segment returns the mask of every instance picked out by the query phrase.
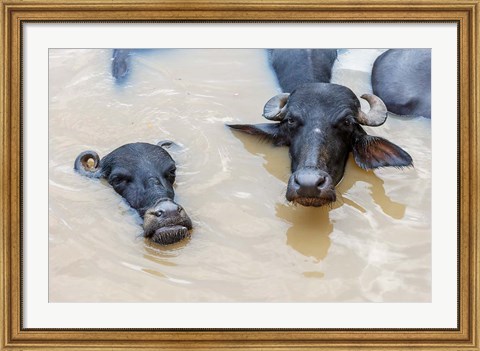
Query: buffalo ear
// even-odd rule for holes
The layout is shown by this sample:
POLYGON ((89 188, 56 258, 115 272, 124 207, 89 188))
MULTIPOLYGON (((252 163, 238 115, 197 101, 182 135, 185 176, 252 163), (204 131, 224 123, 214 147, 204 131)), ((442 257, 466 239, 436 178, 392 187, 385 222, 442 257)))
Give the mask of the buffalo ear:
POLYGON ((261 124, 227 124, 227 126, 233 129, 252 135, 263 137, 273 141, 276 146, 288 145, 288 141, 283 134, 280 127, 280 123, 263 123, 261 124))
POLYGON ((412 166, 412 158, 408 153, 398 146, 383 138, 379 137, 362 134, 354 141, 353 150, 354 159, 359 166, 365 170, 383 167, 405 167, 412 166))

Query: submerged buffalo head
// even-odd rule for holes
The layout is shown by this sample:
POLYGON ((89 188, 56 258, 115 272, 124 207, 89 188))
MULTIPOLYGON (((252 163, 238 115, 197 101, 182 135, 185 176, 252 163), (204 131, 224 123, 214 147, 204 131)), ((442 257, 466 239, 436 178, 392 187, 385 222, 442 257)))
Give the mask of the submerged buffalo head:
POLYGON ((192 226, 192 222, 183 208, 174 201, 174 191, 173 186, 176 175, 175 163, 167 151, 160 146, 146 143, 134 143, 124 145, 116 149, 101 159, 95 151, 84 151, 75 160, 74 168, 82 175, 95 178, 105 178, 115 191, 123 197, 140 215, 143 219, 144 236, 149 238, 153 241, 164 245, 177 242, 187 237, 192 226))
POLYGON ((263 136, 272 140, 275 145, 284 145, 289 146, 292 174, 289 180, 286 195, 287 200, 306 206, 320 206, 336 201, 335 186, 343 177, 349 153, 353 153, 356 163, 364 170, 387 166, 400 167, 409 166, 413 163, 410 155, 401 148, 385 139, 367 134, 361 125, 378 126, 385 122, 387 115, 386 107, 377 96, 365 94, 361 97, 370 103, 370 110, 367 114, 361 110, 360 103, 355 94, 348 88, 340 85, 327 83, 311 83, 300 86, 290 94, 284 93, 271 98, 264 107, 264 117, 277 123, 270 123, 251 125, 229 125, 230 127, 250 134, 263 136))

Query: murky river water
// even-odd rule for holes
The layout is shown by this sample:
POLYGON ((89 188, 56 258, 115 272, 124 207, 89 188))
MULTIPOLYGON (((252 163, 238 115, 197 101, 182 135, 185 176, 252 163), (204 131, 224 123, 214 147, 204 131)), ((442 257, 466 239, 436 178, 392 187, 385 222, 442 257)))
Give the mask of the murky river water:
MULTIPOLYGON (((111 77, 111 50, 92 50, 51 50, 49 86, 49 298, 51 302, 244 302, 346 302, 423 302, 431 300, 431 144, 430 121, 422 118, 404 120, 390 117, 382 127, 368 129, 369 133, 384 137, 406 149, 414 159, 415 168, 363 171, 350 159, 344 178, 338 187, 338 201, 332 208, 309 208, 288 204, 285 199, 286 183, 290 173, 287 147, 276 148, 253 137, 226 129, 225 123, 263 123, 261 115, 265 102, 279 91, 263 50, 163 50, 134 53, 130 77, 120 86, 111 77), (190 240, 168 247, 161 247, 142 238, 141 219, 106 182, 83 177, 73 171, 73 161, 82 150, 94 149, 102 156, 125 143, 140 141, 154 143, 165 139, 175 140, 180 145, 169 150, 177 165, 176 200, 186 208, 194 223, 194 230, 190 240)), ((334 69, 333 81, 348 86, 359 95, 371 91, 369 77, 372 60, 381 50, 342 50, 334 69)))

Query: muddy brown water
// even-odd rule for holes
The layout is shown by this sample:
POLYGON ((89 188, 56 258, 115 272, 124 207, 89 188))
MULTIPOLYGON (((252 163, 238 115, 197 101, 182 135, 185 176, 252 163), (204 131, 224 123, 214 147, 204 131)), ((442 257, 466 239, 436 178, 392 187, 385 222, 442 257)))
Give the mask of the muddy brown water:
MULTIPOLYGON (((402 119, 391 116, 383 127, 368 128, 369 133, 384 137, 406 149, 414 159, 415 168, 363 171, 350 159, 344 178, 338 187, 338 201, 332 207, 308 208, 289 204, 285 199, 286 183, 290 174, 287 147, 276 148, 261 140, 227 129, 224 123, 263 123, 261 115, 265 102, 279 91, 263 50, 227 49, 137 51, 132 57, 132 72, 123 85, 116 85, 110 73, 111 49, 71 50, 57 49, 49 53, 49 302, 424 302, 431 301, 431 121, 421 118, 402 119), (143 239, 140 218, 106 182, 82 177, 73 171, 73 160, 82 151, 91 148, 103 156, 122 144, 138 141, 154 143, 166 139, 175 140, 179 145, 168 150, 177 162, 176 200, 184 206, 195 224, 191 239, 172 246, 162 247, 143 239)), ((371 91, 369 77, 372 59, 382 50, 343 50, 334 68, 333 81, 348 86, 359 95, 371 91)))

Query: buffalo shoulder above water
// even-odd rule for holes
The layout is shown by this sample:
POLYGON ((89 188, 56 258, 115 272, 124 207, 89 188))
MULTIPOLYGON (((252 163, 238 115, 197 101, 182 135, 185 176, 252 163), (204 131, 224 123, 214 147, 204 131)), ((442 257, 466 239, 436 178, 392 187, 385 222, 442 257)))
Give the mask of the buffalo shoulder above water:
POLYGON ((379 56, 374 63, 372 71, 372 87, 374 94, 379 96, 385 103, 389 111, 399 115, 420 116, 431 118, 431 49, 391 49, 379 56))

